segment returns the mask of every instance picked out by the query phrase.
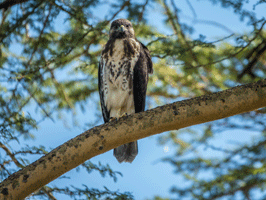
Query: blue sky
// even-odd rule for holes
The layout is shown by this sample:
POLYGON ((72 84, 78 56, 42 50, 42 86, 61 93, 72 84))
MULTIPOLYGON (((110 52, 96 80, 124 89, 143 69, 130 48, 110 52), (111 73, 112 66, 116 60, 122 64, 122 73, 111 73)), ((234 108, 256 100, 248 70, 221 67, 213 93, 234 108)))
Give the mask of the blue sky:
MULTIPOLYGON (((109 164, 113 170, 121 172, 124 177, 118 177, 116 184, 110 177, 102 178, 100 174, 96 172, 89 174, 82 170, 78 173, 74 169, 64 175, 72 178, 70 179, 58 179, 50 183, 50 185, 65 186, 81 186, 83 183, 89 187, 103 189, 104 186, 111 190, 123 192, 128 191, 132 193, 136 199, 140 199, 151 198, 156 195, 164 197, 174 197, 169 193, 169 189, 174 185, 182 186, 185 183, 181 176, 173 174, 173 168, 168 164, 160 162, 160 159, 166 156, 170 156, 174 154, 174 149, 171 144, 159 145, 157 140, 158 136, 153 136, 139 141, 139 154, 132 164, 125 163, 119 164, 113 156, 113 152, 110 151, 89 160, 96 164, 99 162, 103 164, 109 164), (168 152, 163 151, 166 146, 168 148, 168 152)), ((21 141, 20 145, 22 146, 26 144, 38 146, 43 145, 48 147, 55 148, 72 138, 80 134, 84 131, 81 127, 72 127, 71 113, 65 113, 66 121, 55 120, 55 123, 47 119, 40 124, 38 130, 34 131, 35 139, 31 140, 21 141)), ((245 23, 239 21, 239 17, 230 10, 220 8, 220 6, 214 6, 208 1, 193 1, 193 5, 197 15, 197 20, 211 20, 222 24, 235 33, 241 33, 244 31, 249 31, 245 23)), ((197 31, 190 36, 197 38, 200 34, 207 35, 207 40, 211 41, 232 34, 221 27, 213 26, 207 24, 197 23, 193 22, 193 14, 185 0, 175 1, 182 11, 180 17, 181 22, 185 22, 193 26, 197 31)), ((253 133, 247 132, 243 134, 243 130, 235 130, 233 131, 225 131, 213 139, 213 144, 218 145, 224 145, 224 147, 232 148, 233 145, 225 143, 229 141, 249 142, 250 138, 257 136, 256 132, 253 133)), ((153 7, 149 9, 148 21, 159 30, 169 34, 169 29, 162 25, 161 9, 153 7)), ((93 116, 90 111, 83 113, 77 110, 77 120, 81 125, 93 119, 93 116)), ((254 11, 258 14, 258 17, 265 16, 265 5, 264 8, 260 8, 254 11)), ((213 157, 217 152, 205 150, 200 151, 207 156, 213 157)), ((60 28, 65 26, 62 19, 58 19, 56 25, 60 28)), ((97 13, 106 13, 104 6, 100 10, 96 10, 97 13)), ((60 200, 62 199, 67 200, 63 195, 54 195, 60 200)), ((194 129, 200 129, 205 125, 196 125, 194 129)), ((34 107, 27 109, 34 115, 34 107)), ((88 110, 94 109, 88 102, 88 110)), ((96 93, 95 98, 99 98, 96 93)), ((121 15, 116 18, 121 18, 121 15)), ((36 156, 32 161, 37 158, 36 156)))

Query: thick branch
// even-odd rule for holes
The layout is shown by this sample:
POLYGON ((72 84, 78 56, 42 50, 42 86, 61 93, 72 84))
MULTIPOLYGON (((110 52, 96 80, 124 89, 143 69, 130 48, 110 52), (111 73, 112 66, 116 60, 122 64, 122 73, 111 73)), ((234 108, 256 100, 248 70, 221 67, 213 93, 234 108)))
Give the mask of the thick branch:
POLYGON ((5 180, 0 185, 0 200, 15 199, 22 199, 41 187, 81 164, 87 160, 95 156, 103 153, 123 144, 163 132, 182 128, 223 118, 258 109, 266 106, 266 79, 256 83, 240 86, 220 92, 174 103, 152 109, 145 112, 135 114, 123 117, 116 121, 112 121, 103 125, 95 127, 70 140, 52 151, 48 154, 21 170, 15 173, 5 180))
MULTIPOLYGON (((24 166, 16 159, 14 154, 12 153, 11 153, 10 149, 7 148, 4 144, 0 142, 0 147, 5 151, 8 156, 10 156, 10 157, 17 167, 22 168, 24 168, 24 166)), ((52 193, 48 191, 47 191, 46 187, 43 187, 39 190, 42 190, 50 199, 55 200, 57 199, 52 195, 52 193)), ((8 174, 10 173, 7 170, 8 174)))

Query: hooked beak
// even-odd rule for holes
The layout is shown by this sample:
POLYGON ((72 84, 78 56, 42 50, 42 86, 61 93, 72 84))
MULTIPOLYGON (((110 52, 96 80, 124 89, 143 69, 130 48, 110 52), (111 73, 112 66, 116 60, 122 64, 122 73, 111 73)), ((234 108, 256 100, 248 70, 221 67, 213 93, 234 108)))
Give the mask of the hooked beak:
POLYGON ((121 25, 118 30, 121 32, 124 32, 125 30, 125 29, 124 25, 121 25))

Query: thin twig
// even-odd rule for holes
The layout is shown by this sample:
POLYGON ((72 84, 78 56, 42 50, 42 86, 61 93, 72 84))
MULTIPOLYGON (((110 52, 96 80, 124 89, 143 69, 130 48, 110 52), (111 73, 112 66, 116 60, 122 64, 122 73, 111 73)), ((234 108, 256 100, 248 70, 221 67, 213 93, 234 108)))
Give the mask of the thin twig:
POLYGON ((192 67, 185 67, 185 69, 189 69, 203 67, 215 64, 223 61, 228 59, 232 57, 234 57, 248 47, 258 36, 262 30, 264 25, 266 24, 266 20, 265 20, 260 28, 253 38, 243 47, 238 51, 237 52, 230 55, 230 57, 223 58, 212 62, 207 64, 200 65, 192 67))

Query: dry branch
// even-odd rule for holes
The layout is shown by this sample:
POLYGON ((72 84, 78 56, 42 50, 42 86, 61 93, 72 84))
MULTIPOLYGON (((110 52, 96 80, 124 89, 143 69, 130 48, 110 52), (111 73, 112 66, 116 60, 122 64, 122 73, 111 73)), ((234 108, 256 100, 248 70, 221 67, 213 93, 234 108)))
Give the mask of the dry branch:
POLYGON ((118 120, 99 126, 93 128, 70 140, 52 151, 38 160, 12 175, 0 184, 0 200, 17 199, 23 199, 31 193, 91 158, 126 143, 160 133, 167 131, 178 129, 227 117, 261 108, 266 106, 266 79, 251 84, 235 87, 231 89, 216 93, 169 104, 149 110, 145 112, 135 114, 123 117, 118 120))

